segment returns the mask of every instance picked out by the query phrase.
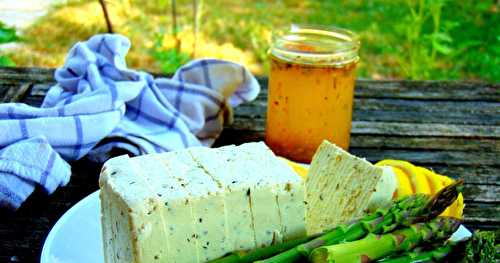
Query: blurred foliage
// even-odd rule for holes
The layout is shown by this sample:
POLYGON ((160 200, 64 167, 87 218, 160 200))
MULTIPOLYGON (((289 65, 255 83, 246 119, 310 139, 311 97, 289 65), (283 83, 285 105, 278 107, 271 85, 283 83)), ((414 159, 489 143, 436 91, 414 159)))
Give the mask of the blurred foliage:
MULTIPOLYGON (((369 0, 365 1, 349 0, 302 0, 252 1, 212 0, 205 5, 201 19, 195 57, 210 57, 227 59, 244 64, 257 74, 267 74, 269 66, 267 55, 271 33, 274 28, 292 23, 304 23, 340 26, 358 32, 362 41, 361 58, 358 73, 359 77, 377 79, 388 78, 435 79, 479 79, 500 82, 500 21, 498 0, 369 0)), ((108 0, 108 8, 116 31, 130 38, 133 46, 127 58, 129 66, 154 71, 172 70, 169 63, 175 66, 183 62, 183 53, 192 55, 193 37, 193 23, 192 0, 177 0, 179 36, 182 40, 181 53, 169 51, 176 45, 169 33, 160 37, 159 28, 171 28, 170 1, 108 0)), ((69 0, 68 3, 57 6, 25 32, 26 42, 21 52, 12 53, 11 57, 20 65, 55 66, 62 64, 65 54, 74 42, 86 39, 91 35, 105 31, 105 24, 98 2, 89 0, 69 0)))
POLYGON ((158 64, 159 62, 161 72, 167 74, 172 74, 180 67, 184 64, 188 62, 190 58, 189 54, 178 50, 174 48, 170 48, 166 49, 163 42, 164 36, 163 30, 159 30, 161 31, 155 35, 153 48, 151 50, 151 55, 158 64))
MULTIPOLYGON (((20 39, 16 32, 15 28, 10 28, 0 21, 0 45, 3 44, 11 43, 19 41, 20 39)), ((11 67, 16 65, 14 61, 9 57, 5 55, 0 54, 0 67, 11 67)))

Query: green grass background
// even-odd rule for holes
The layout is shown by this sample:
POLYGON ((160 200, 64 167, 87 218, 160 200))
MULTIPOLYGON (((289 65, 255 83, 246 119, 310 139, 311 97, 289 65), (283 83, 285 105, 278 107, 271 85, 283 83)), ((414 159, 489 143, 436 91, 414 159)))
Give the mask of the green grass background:
MULTIPOLYGON (((292 23, 303 23, 340 26, 355 31, 360 35, 362 43, 360 64, 358 76, 362 78, 383 79, 477 79, 495 82, 500 82, 500 28, 499 1, 474 0, 376 0, 366 1, 344 0, 304 0, 258 1, 204 0, 202 4, 201 23, 194 57, 212 57, 228 59, 247 65, 257 74, 266 74, 269 68, 267 53, 272 29, 292 23)), ((105 31, 105 24, 98 1, 71 1, 66 4, 57 6, 23 33, 23 42, 21 50, 6 54, 19 66, 44 66, 55 67, 63 63, 64 56, 73 43, 83 40, 94 34, 105 31)), ((158 72, 165 68, 165 63, 179 63, 168 59, 168 51, 174 46, 171 31, 170 1, 164 0, 147 1, 109 0, 108 5, 116 31, 129 37, 134 45, 128 57, 129 66, 158 72)), ((193 20, 192 1, 177 1, 178 13, 178 30, 181 40, 183 53, 191 55, 193 42, 193 20)))

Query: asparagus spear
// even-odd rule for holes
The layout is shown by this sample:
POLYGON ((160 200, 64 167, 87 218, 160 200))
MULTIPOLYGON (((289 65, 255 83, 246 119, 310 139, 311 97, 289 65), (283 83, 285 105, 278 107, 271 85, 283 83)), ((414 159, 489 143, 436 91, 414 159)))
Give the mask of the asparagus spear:
POLYGON ((416 222, 422 222, 436 217, 440 214, 450 205, 454 202, 461 191, 461 186, 464 180, 460 180, 444 188, 433 197, 428 195, 418 194, 404 197, 394 202, 392 206, 387 210, 381 209, 372 214, 366 216, 358 221, 347 226, 341 225, 319 237, 281 253, 273 257, 256 262, 265 263, 296 262, 301 259, 307 259, 313 250, 321 246, 333 245, 341 242, 357 240, 365 236, 370 233, 377 233, 375 234, 387 233, 402 225, 408 226, 416 222))
POLYGON ((394 257, 379 260, 376 262, 383 263, 407 263, 430 262, 437 262, 441 260, 450 255, 457 243, 449 242, 443 246, 436 247, 430 250, 416 251, 409 252, 405 254, 394 257))
POLYGON ((209 261, 209 263, 236 263, 234 262, 242 263, 246 262, 250 263, 260 259, 269 257, 281 252, 285 251, 298 245, 307 242, 315 237, 304 237, 301 238, 282 243, 267 247, 261 248, 256 249, 248 252, 244 251, 240 251, 232 253, 225 257, 209 261))
POLYGON ((365 238, 358 240, 330 246, 323 246, 314 250, 310 256, 310 260, 314 263, 325 263, 323 262, 336 263, 367 262, 378 259, 399 251, 409 251, 424 242, 428 242, 446 239, 457 229, 460 224, 460 220, 449 217, 440 217, 425 223, 418 223, 406 228, 394 231, 391 233, 381 235, 369 234, 365 238))

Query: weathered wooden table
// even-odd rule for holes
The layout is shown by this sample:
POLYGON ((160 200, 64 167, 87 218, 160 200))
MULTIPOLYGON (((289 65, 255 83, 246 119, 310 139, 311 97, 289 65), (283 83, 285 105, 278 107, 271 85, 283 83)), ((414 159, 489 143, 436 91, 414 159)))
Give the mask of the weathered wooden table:
MULTIPOLYGON (((471 82, 399 81, 378 81, 358 80, 355 94, 355 105, 350 152, 373 161, 388 158, 404 159, 416 164, 429 167, 440 173, 465 180, 465 224, 472 229, 497 229, 500 225, 500 85, 471 82)), ((0 262, 39 262, 42 245, 50 229, 66 210, 84 197, 98 189, 98 177, 100 165, 85 159, 72 163, 73 175, 68 186, 59 189, 49 197, 38 188, 16 213, 0 210, 0 262)), ((0 102, 17 101, 39 106, 48 86, 54 82, 52 69, 5 69, 0 69, 0 102)), ((255 102, 242 105, 235 110, 235 122, 226 128, 216 145, 262 140, 264 132, 267 90, 267 80, 261 79, 263 90, 255 102)))

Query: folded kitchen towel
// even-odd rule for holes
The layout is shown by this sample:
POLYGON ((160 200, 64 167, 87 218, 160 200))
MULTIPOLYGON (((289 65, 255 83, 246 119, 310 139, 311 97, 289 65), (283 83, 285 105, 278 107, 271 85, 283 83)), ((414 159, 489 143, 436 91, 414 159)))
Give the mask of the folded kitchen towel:
POLYGON ((59 185, 65 185, 69 180, 69 167, 58 155, 67 160, 76 160, 86 155, 98 161, 106 161, 112 148, 124 149, 134 155, 169 151, 194 146, 210 146, 222 131, 224 123, 230 120, 231 108, 243 102, 253 100, 259 92, 259 85, 251 73, 242 66, 231 62, 212 59, 195 60, 180 68, 172 78, 156 78, 144 72, 127 69, 125 56, 131 46, 129 40, 121 35, 105 34, 95 36, 84 42, 78 43, 70 50, 63 67, 56 70, 55 77, 57 84, 50 88, 40 108, 17 103, 0 104, 0 156, 7 158, 0 166, 0 204, 17 208, 37 183, 43 185, 49 193, 59 185), (43 168, 43 177, 33 172, 24 172, 26 167, 43 168), (30 158, 26 158, 26 153, 30 153, 30 158), (58 161, 49 162, 53 158, 58 161))
POLYGON ((58 186, 67 184, 69 180, 71 171, 70 167, 50 146, 44 136, 36 136, 31 138, 17 142, 4 148, 0 153, 0 206, 4 206, 15 209, 19 207, 24 200, 33 192, 35 184, 41 185, 48 193, 52 193, 58 186))

